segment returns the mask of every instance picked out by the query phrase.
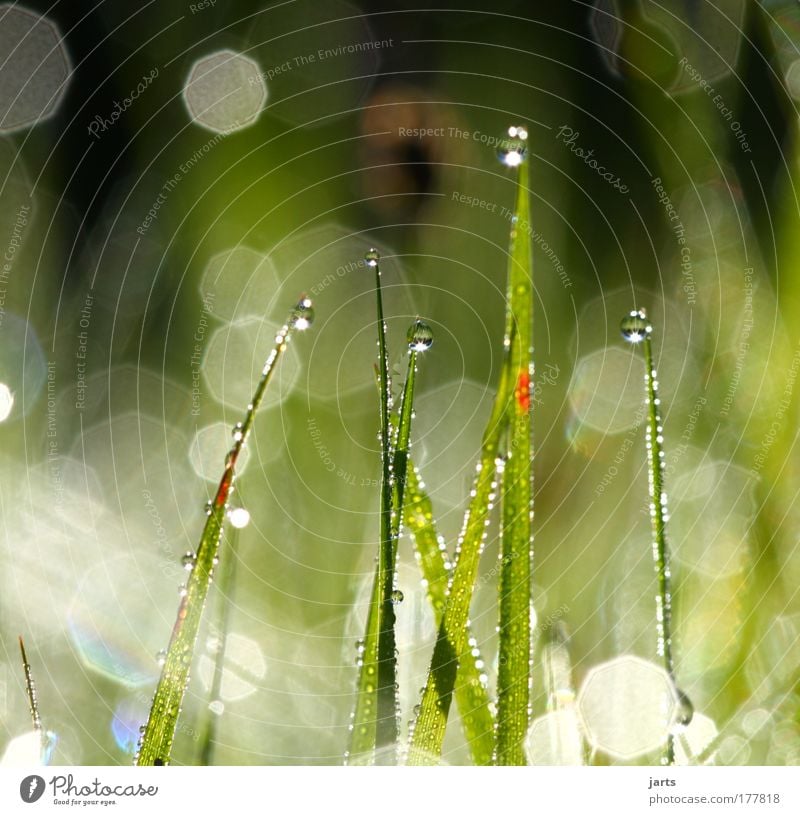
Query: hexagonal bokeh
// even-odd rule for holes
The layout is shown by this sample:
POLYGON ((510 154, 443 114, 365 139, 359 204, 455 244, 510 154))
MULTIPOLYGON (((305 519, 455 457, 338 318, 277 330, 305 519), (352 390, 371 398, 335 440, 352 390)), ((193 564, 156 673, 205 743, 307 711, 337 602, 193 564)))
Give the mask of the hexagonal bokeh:
MULTIPOLYGON (((223 702, 234 701, 248 697, 257 691, 267 671, 267 665, 261 647, 254 639, 236 633, 231 633, 226 637, 225 652, 220 689, 220 699, 211 702, 223 702)), ((215 670, 215 657, 203 653, 198 662, 198 676, 203 688, 207 691, 211 689, 213 683, 215 670)), ((217 638, 212 638, 210 651, 214 651, 222 645, 217 638)))
POLYGON ((624 655, 597 666, 589 671, 578 693, 577 705, 585 733, 592 746, 622 760, 631 760, 659 749, 664 745, 674 725, 677 705, 677 698, 674 686, 665 670, 656 664, 635 656, 624 655))
MULTIPOLYGON (((231 425, 224 422, 218 421, 198 429, 189 449, 189 460, 196 474, 204 480, 215 483, 219 481, 223 470, 225 458, 233 443, 231 425)), ((250 455, 250 448, 246 444, 240 454, 236 467, 236 471, 240 476, 246 469, 250 455)))
POLYGON ((785 81, 789 95, 796 100, 800 100, 800 58, 793 61, 786 70, 785 77, 785 81))
MULTIPOLYGON (((230 408, 240 411, 249 403, 260 378, 265 361, 275 343, 275 338, 280 326, 268 320, 251 318, 228 324, 216 330, 210 338, 202 364, 202 376, 212 398, 230 408)), ((261 409, 277 406, 291 392, 298 380, 300 373, 300 366, 295 347, 296 342, 309 339, 303 336, 293 339, 277 361, 270 385, 265 392, 261 409)))
POLYGON ((715 4, 697 4, 689 0, 676 0, 667 6, 654 3, 630 4, 628 12, 618 0, 596 0, 590 15, 590 27, 601 57, 614 74, 657 81, 669 93, 679 94, 699 89, 701 79, 712 85, 734 72, 741 47, 746 5, 745 0, 721 0, 715 4))
POLYGON ((579 719, 573 707, 565 707, 545 714, 535 719, 530 726, 525 743, 526 756, 530 765, 541 766, 551 766, 560 765, 575 766, 584 764, 583 741, 579 719))
POLYGON ((467 498, 475 475, 475 463, 479 456, 483 429, 489 417, 494 396, 491 388, 469 380, 457 380, 420 393, 415 398, 414 453, 415 460, 423 475, 427 472, 440 474, 434 483, 427 483, 429 493, 436 507, 446 506, 453 507, 461 506, 467 498))
POLYGON ((0 132, 15 131, 35 124, 54 113, 64 94, 71 70, 67 53, 58 29, 48 18, 15 4, 0 4, 0 132))
POLYGON ((699 79, 711 84, 719 82, 736 70, 738 58, 742 45, 745 26, 746 0, 718 0, 714 3, 697 4, 692 0, 673 0, 671 4, 642 3, 643 16, 669 36, 669 46, 674 45, 674 58, 678 61, 680 69, 668 89, 674 94, 700 89, 699 79))
POLYGON ((259 116, 267 100, 267 88, 259 65, 250 58, 230 50, 223 50, 202 58, 193 65, 183 89, 183 98, 188 111, 194 122, 214 132, 225 133, 242 129, 254 123, 259 116))
POLYGON ((711 744, 718 735, 718 730, 714 721, 703 714, 695 712, 689 725, 682 730, 676 733, 674 745, 676 765, 688 765, 697 763, 697 759, 711 744))
POLYGON ((673 480, 670 510, 670 535, 675 560, 715 579, 740 572, 745 566, 748 552, 748 538, 755 512, 753 491, 757 481, 751 472, 723 461, 705 460, 697 466, 681 474, 673 480))
POLYGON ((34 730, 11 739, 7 744, 0 760, 0 767, 30 767, 42 764, 42 736, 41 732, 34 730))
POLYGON ((201 296, 210 304, 210 311, 213 316, 230 321, 263 314, 267 306, 279 288, 279 283, 275 269, 270 259, 248 247, 240 245, 214 255, 207 264, 200 283, 201 296))
POLYGON ((643 421, 645 415, 644 400, 644 363, 642 357, 630 353, 629 349, 608 347, 583 356, 577 362, 569 388, 568 397, 573 410, 580 422, 600 432, 613 434, 623 432, 643 421))

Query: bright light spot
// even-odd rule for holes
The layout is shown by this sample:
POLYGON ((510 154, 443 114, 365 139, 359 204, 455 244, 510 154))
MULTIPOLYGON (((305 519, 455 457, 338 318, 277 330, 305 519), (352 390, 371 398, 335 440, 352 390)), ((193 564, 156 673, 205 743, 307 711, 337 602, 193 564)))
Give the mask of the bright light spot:
POLYGON ((588 673, 578 694, 578 707, 587 737, 594 747, 622 760, 631 760, 659 749, 664 745, 673 726, 677 703, 674 686, 665 670, 656 664, 627 654, 597 666, 588 673))
POLYGON ((35 124, 54 113, 64 93, 70 73, 69 62, 60 32, 50 20, 15 4, 1 4, 0 9, 0 132, 18 130, 35 124))
POLYGON ((225 133, 245 128, 256 121, 267 101, 267 89, 259 65, 249 58, 228 49, 206 56, 194 64, 183 90, 184 101, 189 112, 196 123, 214 132, 225 133))
POLYGON ((503 162, 510 167, 516 167, 522 164, 524 156, 520 151, 512 150, 504 155, 503 162))
POLYGON ((0 422, 5 421, 11 413, 14 403, 14 397, 9 387, 5 383, 0 383, 0 422))
POLYGON ((15 738, 9 742, 0 761, 0 766, 7 767, 15 767, 36 766, 42 764, 42 751, 43 743, 41 731, 32 731, 15 738))
POLYGON ((572 766, 584 764, 583 753, 583 740, 578 718, 573 708, 565 708, 542 715, 534 720, 528 732, 525 744, 525 748, 529 764, 541 766, 566 765, 572 766))
MULTIPOLYGON (((266 674, 267 666, 261 648, 255 640, 233 632, 226 637, 225 654, 220 691, 220 702, 241 700, 256 692, 259 684, 266 674)), ((200 659, 198 665, 198 675, 202 684, 206 690, 210 689, 214 679, 215 661, 205 653, 200 659)))
POLYGON ((246 528, 250 521, 250 513, 244 508, 239 507, 230 511, 228 514, 229 519, 232 526, 238 529, 246 528))

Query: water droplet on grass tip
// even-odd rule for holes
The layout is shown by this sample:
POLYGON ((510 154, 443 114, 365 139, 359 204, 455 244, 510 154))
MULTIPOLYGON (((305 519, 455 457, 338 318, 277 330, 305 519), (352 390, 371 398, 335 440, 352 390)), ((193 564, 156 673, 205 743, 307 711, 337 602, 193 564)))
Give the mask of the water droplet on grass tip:
POLYGON ((365 254, 365 258, 366 262, 369 267, 373 267, 377 266, 380 259, 380 254, 376 248, 370 248, 365 254))
POLYGON ((313 323, 315 315, 311 299, 303 296, 298 303, 292 316, 293 325, 298 331, 303 331, 310 327, 313 323))
POLYGON ((620 328, 623 338, 627 341, 636 344, 642 342, 652 331, 652 324, 647 318, 644 309, 634 310, 624 317, 620 324, 620 328))
POLYGON ((196 562, 196 557, 194 553, 188 550, 181 558, 181 562, 183 566, 187 571, 191 571, 194 567, 196 562))
POLYGON ((428 324, 421 320, 416 320, 410 327, 407 333, 408 346, 410 351, 419 352, 423 352, 427 350, 432 346, 434 337, 432 330, 428 324))
POLYGON ((516 167, 523 163, 527 156, 527 143, 528 133, 526 128, 522 126, 512 126, 508 128, 508 136, 501 141, 497 151, 498 157, 502 163, 509 167, 516 167))
POLYGON ((392 603, 396 605, 402 603, 404 599, 404 595, 402 591, 398 590, 394 590, 391 594, 391 599, 392 603))

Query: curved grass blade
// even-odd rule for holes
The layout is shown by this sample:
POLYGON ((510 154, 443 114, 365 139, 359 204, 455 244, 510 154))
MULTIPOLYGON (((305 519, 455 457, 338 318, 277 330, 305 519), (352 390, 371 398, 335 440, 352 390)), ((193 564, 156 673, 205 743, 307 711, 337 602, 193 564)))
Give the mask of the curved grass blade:
MULTIPOLYGON (((648 411, 646 437, 651 525, 653 534, 653 555, 659 591, 656 596, 657 642, 657 654, 662 657, 664 669, 675 684, 674 664, 672 650, 672 626, 670 553, 666 538, 667 498, 664 488, 664 471, 663 428, 659 410, 658 381, 653 359, 651 340, 653 327, 644 310, 634 310, 622 320, 620 327, 623 338, 633 344, 642 344, 645 364, 645 399, 648 411)), ((667 765, 673 765, 675 760, 674 737, 669 734, 661 763, 667 765)), ((688 724, 691 717, 691 702, 675 685, 684 713, 681 724, 688 724)))
POLYGON ((530 208, 528 184, 528 164, 524 159, 525 129, 509 128, 509 155, 524 155, 513 165, 518 167, 517 197, 510 238, 508 284, 509 310, 515 329, 509 350, 511 371, 514 382, 514 397, 510 404, 507 453, 501 469, 501 557, 500 562, 497 739, 497 763, 501 765, 525 765, 524 741, 529 727, 532 659, 530 614, 531 600, 533 491, 532 484, 531 393, 533 374, 532 302, 533 298, 531 241, 526 229, 530 222, 530 208))
MULTIPOLYGON (((448 577, 452 567, 444 543, 437 534, 432 505, 416 470, 411 462, 408 470, 405 503, 403 509, 404 525, 413 537, 416 552, 429 599, 433 608, 437 626, 441 623, 446 601, 448 577)), ((468 648, 460 659, 454 693, 467 743, 474 764, 480 766, 492 764, 495 746, 494 733, 496 721, 492 712, 480 650, 467 629, 468 648)))
POLYGON ((138 766, 165 765, 169 763, 180 710, 187 684, 196 640, 213 572, 216 565, 225 516, 236 475, 235 470, 237 462, 253 424, 254 418, 277 363, 295 330, 303 331, 313 322, 313 311, 310 299, 302 297, 285 324, 276 335, 275 344, 264 365, 260 379, 242 422, 234 426, 234 443, 225 460, 223 473, 214 500, 207 503, 207 517, 190 575, 183 593, 150 712, 135 761, 138 766))
MULTIPOLYGON (((509 278, 504 345, 504 359, 492 412, 483 436, 476 477, 457 546, 455 563, 427 680, 414 729, 408 763, 415 764, 437 763, 440 757, 459 664, 468 649, 468 629, 469 609, 490 513, 495 498, 497 462, 502 439, 514 409, 512 405, 518 377, 513 365, 513 354, 518 328, 511 302, 514 292, 509 278)), ((509 138, 502 143, 499 152, 500 159, 507 167, 520 167, 525 163, 527 132, 524 128, 509 128, 509 138)), ((513 224, 523 227, 518 218, 513 224)))
MULTIPOLYGON (((400 533, 405 490, 417 364, 417 355, 431 347, 433 340, 432 332, 425 322, 417 320, 408 331, 409 358, 407 374, 403 389, 398 419, 393 422, 390 416, 389 430, 391 466, 392 504, 390 519, 389 539, 392 547, 392 606, 398 599, 399 593, 395 591, 394 576, 396 571, 397 543, 400 533)), ((350 728, 350 743, 345 762, 374 753, 377 761, 387 757, 377 751, 377 731, 374 718, 377 707, 376 667, 379 661, 380 611, 384 588, 383 577, 379 565, 373 586, 364 639, 358 645, 359 674, 356 706, 350 728)), ((383 399, 385 382, 379 368, 378 383, 383 399)), ((395 689, 395 711, 397 711, 397 698, 395 689)))

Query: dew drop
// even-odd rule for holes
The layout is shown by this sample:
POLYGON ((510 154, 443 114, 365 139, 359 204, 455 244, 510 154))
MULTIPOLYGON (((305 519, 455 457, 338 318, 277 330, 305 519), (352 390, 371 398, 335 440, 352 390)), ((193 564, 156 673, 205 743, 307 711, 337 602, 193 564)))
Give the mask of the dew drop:
POLYGON ((644 309, 634 310, 624 317, 620 324, 620 328, 623 338, 627 341, 636 344, 642 342, 652 331, 652 324, 647 318, 644 309))
POLYGON ((194 553, 188 550, 181 558, 181 562, 185 570, 190 571, 193 569, 196 563, 196 557, 194 553))
POLYGON ((303 296, 298 303, 292 315, 292 321, 295 328, 301 332, 307 329, 314 323, 315 314, 311 299, 303 296))
POLYGON ((501 140, 497 153, 499 158, 502 163, 509 167, 517 167, 525 161, 527 156, 527 143, 528 133, 526 128, 522 126, 512 126, 508 128, 507 137, 501 140))
POLYGON ((408 346, 410 351, 419 352, 423 352, 427 350, 432 346, 434 337, 432 330, 428 324, 421 320, 416 320, 410 327, 407 333, 408 346))
POLYGON ((209 500, 205 503, 204 507, 204 511, 207 516, 209 516, 212 514, 213 504, 211 500, 209 500))
POLYGON ((402 603, 404 599, 404 595, 402 591, 397 589, 391 592, 391 602, 396 605, 402 603))
POLYGON ((166 662, 167 652, 164 648, 158 652, 156 656, 156 660, 159 666, 163 666, 166 662))
POLYGON ((682 728, 687 727, 692 721, 694 714, 694 707, 691 701, 685 692, 683 692, 680 688, 676 688, 677 702, 677 706, 675 719, 676 725, 682 728))
POLYGON ((240 441, 243 436, 243 422, 237 422, 232 430, 232 434, 234 441, 240 441))
POLYGON ((373 268, 377 266, 380 259, 380 254, 376 248, 370 248, 365 254, 365 259, 368 266, 373 268))

